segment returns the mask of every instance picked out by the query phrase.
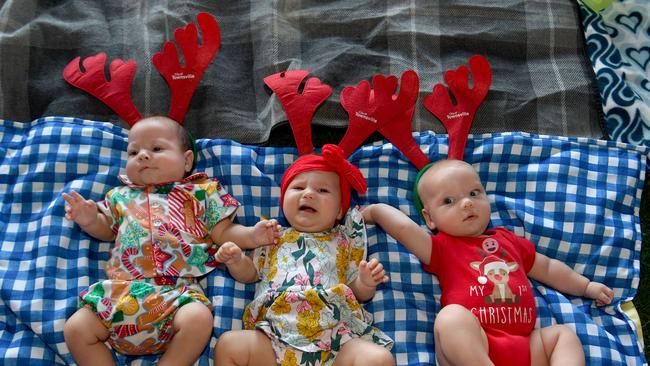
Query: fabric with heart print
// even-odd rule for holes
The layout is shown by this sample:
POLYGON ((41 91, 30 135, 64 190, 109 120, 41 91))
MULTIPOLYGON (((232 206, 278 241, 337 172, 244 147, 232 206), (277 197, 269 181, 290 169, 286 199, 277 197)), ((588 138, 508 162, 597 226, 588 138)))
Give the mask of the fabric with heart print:
POLYGON ((614 0, 612 4, 604 8, 591 6, 584 2, 580 4, 583 26, 588 53, 594 69, 603 105, 607 130, 613 140, 641 145, 650 145, 650 17, 646 0, 614 0))

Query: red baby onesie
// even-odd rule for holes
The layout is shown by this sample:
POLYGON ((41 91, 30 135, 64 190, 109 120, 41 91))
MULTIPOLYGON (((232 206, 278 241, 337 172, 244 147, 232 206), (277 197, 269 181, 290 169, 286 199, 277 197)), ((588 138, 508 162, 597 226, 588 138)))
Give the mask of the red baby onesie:
POLYGON ((442 292, 441 302, 443 307, 449 304, 459 304, 470 310, 480 322, 488 337, 490 359, 498 366, 513 365, 530 365, 529 336, 533 329, 536 321, 536 305, 527 273, 533 266, 535 258, 535 247, 533 243, 516 235, 504 228, 495 228, 484 233, 483 237, 456 237, 441 233, 432 236, 432 249, 430 263, 423 266, 424 270, 435 274, 438 278, 442 292))

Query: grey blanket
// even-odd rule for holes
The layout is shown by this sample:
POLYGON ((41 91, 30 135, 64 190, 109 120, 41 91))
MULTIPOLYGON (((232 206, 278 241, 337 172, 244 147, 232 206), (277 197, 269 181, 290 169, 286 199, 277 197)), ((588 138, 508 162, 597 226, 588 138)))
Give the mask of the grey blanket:
POLYGON ((443 77, 443 71, 465 64, 472 54, 483 54, 493 66, 493 83, 486 100, 477 112, 472 132, 479 133, 517 130, 545 134, 603 137, 601 107, 579 24, 577 3, 571 0, 501 0, 497 2, 430 0, 392 1, 388 0, 338 1, 275 1, 153 0, 70 1, 5 0, 0 7, 0 118, 24 122, 51 114, 122 123, 113 112, 89 95, 68 85, 60 76, 64 66, 77 55, 85 57, 106 51, 109 61, 117 58, 137 60, 138 70, 132 86, 135 105, 145 115, 168 113, 169 91, 164 80, 150 62, 152 55, 161 50, 165 40, 173 40, 174 29, 196 20, 196 14, 204 10, 215 16, 221 28, 221 47, 195 93, 185 123, 195 136, 205 138, 229 138, 245 143, 266 143, 273 128, 287 119, 277 101, 264 86, 263 77, 289 69, 305 69, 334 88, 333 94, 316 113, 313 124, 340 127, 347 125, 347 114, 338 102, 342 88, 369 79, 376 73, 399 75, 407 69, 414 69, 420 77, 420 95, 413 121, 414 129, 444 132, 442 125, 422 105, 422 100, 443 77))

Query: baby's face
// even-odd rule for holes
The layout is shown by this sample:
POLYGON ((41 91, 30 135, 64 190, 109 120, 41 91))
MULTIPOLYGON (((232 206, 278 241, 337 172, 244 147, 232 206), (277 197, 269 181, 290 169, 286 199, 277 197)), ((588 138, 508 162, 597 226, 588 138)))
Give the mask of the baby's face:
POLYGON ((313 171, 308 171, 299 174, 290 182, 284 194, 283 205, 283 212, 291 227, 302 232, 318 232, 332 229, 337 219, 342 219, 343 213, 341 207, 341 195, 339 183, 339 177, 335 172, 313 171))
POLYGON ((425 172, 420 181, 418 187, 423 206, 423 215, 428 226, 451 235, 473 237, 482 235, 488 226, 490 219, 490 204, 478 175, 469 164, 459 161, 445 161, 425 172))
POLYGON ((177 131, 174 127, 173 122, 162 117, 153 117, 141 121, 135 124, 129 132, 128 139, 126 173, 131 182, 138 185, 146 185, 163 183, 181 180, 185 177, 185 172, 191 169, 193 155, 191 150, 183 151, 177 131))

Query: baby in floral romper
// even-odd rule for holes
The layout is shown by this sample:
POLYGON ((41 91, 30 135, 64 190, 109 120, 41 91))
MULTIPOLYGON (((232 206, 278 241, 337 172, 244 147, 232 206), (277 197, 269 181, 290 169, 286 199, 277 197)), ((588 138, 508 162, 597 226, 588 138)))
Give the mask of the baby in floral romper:
POLYGON ((367 243, 363 218, 357 209, 349 210, 351 187, 365 193, 366 183, 360 171, 343 157, 342 150, 336 145, 324 145, 322 156, 312 155, 302 156, 291 165, 282 178, 280 203, 283 212, 291 227, 282 230, 278 245, 256 248, 251 257, 243 255, 241 249, 233 244, 225 244, 219 248, 217 259, 225 263, 235 279, 247 283, 258 281, 254 300, 246 308, 243 318, 245 330, 228 331, 220 337, 215 348, 215 363, 220 366, 233 365, 394 365, 394 360, 389 350, 394 342, 372 324, 372 318, 359 303, 373 298, 378 284, 388 281, 382 265, 375 259, 365 262, 367 243))
POLYGON ((83 306, 67 320, 64 330, 65 340, 76 362, 81 365, 114 365, 106 340, 118 352, 131 355, 163 353, 158 365, 189 365, 195 361, 208 343, 212 332, 211 304, 196 280, 216 267, 213 244, 232 240, 245 249, 274 243, 279 235, 279 226, 275 220, 264 220, 250 228, 232 223, 232 218, 239 204, 216 179, 209 179, 205 173, 191 174, 195 157, 190 136, 178 123, 166 117, 144 118, 132 126, 128 136, 126 176, 119 176, 124 185, 108 191, 105 200, 99 203, 84 199, 76 192, 64 193, 66 218, 73 220, 86 232, 95 238, 106 241, 116 240, 105 269, 108 279, 93 284, 79 295, 83 306))

